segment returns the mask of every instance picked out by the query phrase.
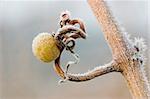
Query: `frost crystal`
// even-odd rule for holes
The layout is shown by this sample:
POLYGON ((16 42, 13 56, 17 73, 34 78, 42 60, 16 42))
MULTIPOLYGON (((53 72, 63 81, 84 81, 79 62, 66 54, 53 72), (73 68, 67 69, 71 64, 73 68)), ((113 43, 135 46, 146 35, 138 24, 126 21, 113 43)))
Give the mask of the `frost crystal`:
POLYGON ((130 33, 129 35, 125 30, 120 24, 118 21, 118 20, 115 16, 114 18, 114 14, 112 12, 111 7, 108 3, 107 5, 109 9, 110 7, 109 12, 110 10, 110 15, 113 15, 111 17, 121 33, 122 33, 122 37, 127 47, 127 48, 130 52, 130 53, 133 57, 132 56, 133 60, 136 60, 142 65, 146 64, 145 63, 145 59, 147 58, 143 57, 146 55, 144 55, 146 50, 146 46, 143 38, 134 38, 134 39, 133 41, 130 37, 130 33))
POLYGON ((145 42, 143 38, 135 38, 133 42, 134 51, 133 55, 133 59, 138 60, 139 60, 140 64, 144 65, 145 64, 145 60, 146 60, 144 53, 145 55, 146 47, 145 42))

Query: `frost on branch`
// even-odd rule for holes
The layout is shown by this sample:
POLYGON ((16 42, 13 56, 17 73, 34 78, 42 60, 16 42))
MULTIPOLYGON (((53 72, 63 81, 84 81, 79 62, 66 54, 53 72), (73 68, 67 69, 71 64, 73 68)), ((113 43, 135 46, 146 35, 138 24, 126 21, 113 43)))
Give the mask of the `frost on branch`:
POLYGON ((132 55, 133 60, 137 60, 140 64, 140 65, 144 66, 142 65, 145 65, 146 58, 145 57, 145 52, 147 47, 143 38, 138 38, 140 37, 136 38, 136 37, 133 39, 129 38, 132 36, 127 32, 126 32, 124 28, 120 23, 116 17, 114 17, 113 10, 112 12, 111 7, 107 2, 107 8, 110 8, 109 10, 111 15, 111 18, 114 22, 118 28, 120 33, 121 33, 121 35, 127 47, 128 51, 130 51, 131 57, 132 55))

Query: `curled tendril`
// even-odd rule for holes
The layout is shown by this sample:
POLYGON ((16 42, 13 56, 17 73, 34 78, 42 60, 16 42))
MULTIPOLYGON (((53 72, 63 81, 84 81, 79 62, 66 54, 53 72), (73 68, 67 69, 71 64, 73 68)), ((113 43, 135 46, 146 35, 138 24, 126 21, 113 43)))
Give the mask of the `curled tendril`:
POLYGON ((53 34, 54 38, 56 39, 58 48, 60 49, 60 53, 59 57, 55 60, 55 63, 54 68, 57 74, 62 78, 64 79, 58 82, 60 83, 65 82, 67 80, 67 76, 66 76, 68 72, 69 66, 73 64, 77 64, 78 63, 80 59, 79 60, 79 55, 73 51, 74 48, 76 43, 75 42, 76 39, 80 38, 85 39, 87 35, 86 34, 83 22, 82 21, 78 19, 70 20, 69 14, 68 16, 66 12, 65 14, 62 15, 60 23, 60 27, 57 32, 58 33, 53 34), (65 73, 64 70, 61 68, 60 63, 61 54, 64 49, 65 49, 71 53, 75 59, 75 61, 70 61, 67 63, 65 73), (75 24, 79 24, 79 27, 75 26, 75 24))

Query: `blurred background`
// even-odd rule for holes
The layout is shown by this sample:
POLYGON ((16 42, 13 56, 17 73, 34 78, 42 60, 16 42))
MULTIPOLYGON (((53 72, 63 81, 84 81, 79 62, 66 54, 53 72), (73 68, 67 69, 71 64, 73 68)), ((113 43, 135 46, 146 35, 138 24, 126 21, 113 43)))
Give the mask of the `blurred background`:
MULTIPOLYGON (((65 10, 69 10, 71 12, 72 18, 80 18, 84 20, 86 26, 86 30, 88 34, 88 38, 85 40, 78 40, 75 50, 80 56, 80 60, 79 64, 71 66, 69 72, 76 73, 82 73, 94 68, 94 67, 108 63, 112 58, 110 50, 104 38, 102 31, 86 0, 63 0, 41 1, 5 1, 1 0, 0 3, 0 99, 60 99, 58 98, 65 99, 131 99, 131 96, 127 87, 124 79, 121 74, 117 73, 110 73, 87 82, 77 83, 69 82, 59 85, 58 82, 60 79, 56 74, 53 69, 53 63, 44 63, 36 59, 33 54, 31 46, 33 38, 38 34, 42 32, 56 32, 59 27, 58 22, 60 13, 65 10)), ((141 37, 145 38, 148 46, 149 51, 150 45, 150 32, 148 32, 148 0, 125 0, 121 1, 117 0, 108 0, 107 2, 114 15, 126 30, 129 33, 134 37, 141 37)), ((73 59, 69 52, 65 51, 64 52, 61 59, 61 61, 63 68, 68 61, 73 59)), ((150 79, 150 67, 146 66, 146 71, 150 79)), ((150 56, 150 51, 147 52, 147 57, 150 56)), ((149 57, 147 63, 150 64, 150 57, 149 57)))

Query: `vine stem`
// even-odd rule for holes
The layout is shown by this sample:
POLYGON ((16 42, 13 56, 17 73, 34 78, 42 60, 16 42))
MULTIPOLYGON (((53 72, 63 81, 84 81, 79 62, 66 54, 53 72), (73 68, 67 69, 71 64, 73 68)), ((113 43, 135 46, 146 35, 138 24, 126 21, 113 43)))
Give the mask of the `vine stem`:
POLYGON ((110 48, 112 52, 113 60, 109 63, 105 65, 97 67, 94 69, 86 73, 80 74, 70 74, 72 73, 65 74, 59 63, 59 61, 57 62, 55 62, 55 66, 60 68, 57 69, 55 70, 60 72, 60 74, 58 73, 63 79, 66 79, 70 81, 78 82, 83 81, 87 81, 99 76, 112 72, 120 72, 123 76, 125 79, 129 89, 134 99, 148 99, 150 92, 149 85, 146 75, 145 77, 145 73, 141 66, 141 65, 138 60, 133 60, 133 58, 132 53, 131 55, 132 50, 128 48, 128 43, 126 43, 120 30, 119 27, 114 20, 111 14, 109 9, 106 4, 107 3, 102 0, 88 0, 88 4, 89 4, 93 12, 101 26, 105 39, 110 47, 110 48))

